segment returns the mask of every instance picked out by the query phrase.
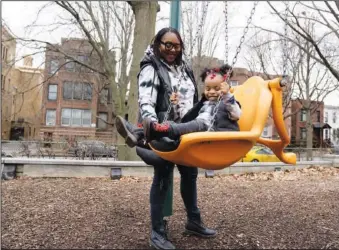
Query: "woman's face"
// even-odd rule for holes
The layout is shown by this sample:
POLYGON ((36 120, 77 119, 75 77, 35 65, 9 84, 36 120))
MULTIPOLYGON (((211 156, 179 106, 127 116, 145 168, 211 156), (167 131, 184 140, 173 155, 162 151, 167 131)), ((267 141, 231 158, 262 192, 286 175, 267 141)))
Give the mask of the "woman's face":
POLYGON ((159 52, 160 50, 160 56, 169 64, 173 64, 177 57, 180 53, 182 49, 180 42, 176 34, 171 32, 168 32, 164 34, 162 38, 161 37, 159 52))

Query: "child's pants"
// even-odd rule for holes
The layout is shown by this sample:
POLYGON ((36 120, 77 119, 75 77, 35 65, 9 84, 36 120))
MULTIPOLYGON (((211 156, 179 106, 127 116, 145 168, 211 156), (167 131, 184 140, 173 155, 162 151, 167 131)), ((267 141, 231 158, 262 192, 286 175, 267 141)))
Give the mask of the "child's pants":
POLYGON ((173 139, 177 139, 182 135, 194 132, 198 132, 207 131, 208 128, 202 120, 194 120, 184 123, 171 123, 171 133, 169 133, 169 138, 173 139))

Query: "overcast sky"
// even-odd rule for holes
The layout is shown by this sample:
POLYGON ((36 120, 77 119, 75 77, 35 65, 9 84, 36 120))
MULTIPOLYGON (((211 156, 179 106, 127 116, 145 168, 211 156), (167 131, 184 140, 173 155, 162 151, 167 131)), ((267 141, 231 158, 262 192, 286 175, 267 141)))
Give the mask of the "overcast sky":
MULTIPOLYGON (((25 36, 25 25, 31 24, 35 19, 40 8, 48 2, 28 1, 2 1, 2 17, 10 28, 17 36, 25 36)), ((230 50, 229 55, 229 61, 233 58, 236 48, 238 44, 248 17, 253 6, 253 2, 229 1, 229 46, 230 50)), ((269 15, 270 10, 266 2, 259 2, 252 22, 255 24, 268 27, 277 30, 283 30, 282 24, 274 18, 269 15)), ((62 37, 68 37, 69 30, 65 29, 60 29, 52 33, 43 32, 36 34, 35 38, 56 43, 60 43, 62 37)), ((222 23, 224 20, 223 9, 223 3, 211 1, 209 5, 210 14, 208 18, 212 20, 214 18, 222 18, 222 23)), ((40 22, 51 23, 62 13, 58 8, 48 8, 47 11, 44 11, 39 18, 40 22)), ((225 46, 224 31, 220 30, 223 34, 221 38, 214 56, 224 60, 224 48, 225 46)), ((339 105, 339 91, 330 95, 325 101, 325 104, 334 105, 339 105)), ((169 17, 170 11, 170 5, 161 1, 161 10, 157 17, 169 17)), ((241 67, 247 67, 247 63, 241 58, 244 52, 244 48, 239 56, 236 66, 241 67)), ((164 27, 169 25, 169 20, 165 20, 157 23, 156 27, 156 31, 164 27)), ((34 57, 34 66, 41 65, 44 59, 42 55, 34 57)), ((17 55, 31 54, 30 50, 22 48, 19 45, 17 55)))

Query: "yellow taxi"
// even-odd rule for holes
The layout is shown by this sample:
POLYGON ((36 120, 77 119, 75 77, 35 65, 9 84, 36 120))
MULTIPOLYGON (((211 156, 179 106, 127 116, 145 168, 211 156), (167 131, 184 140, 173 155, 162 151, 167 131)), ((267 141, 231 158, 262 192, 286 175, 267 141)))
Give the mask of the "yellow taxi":
POLYGON ((254 146, 246 155, 241 161, 244 162, 280 162, 280 161, 276 155, 272 152, 272 150, 266 147, 258 146, 254 146))

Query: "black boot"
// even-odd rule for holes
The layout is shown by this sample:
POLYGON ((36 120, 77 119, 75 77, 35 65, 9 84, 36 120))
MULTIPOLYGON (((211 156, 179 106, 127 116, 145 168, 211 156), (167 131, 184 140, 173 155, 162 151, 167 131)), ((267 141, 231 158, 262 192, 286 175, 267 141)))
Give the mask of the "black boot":
POLYGON ((163 228, 157 230, 152 229, 150 241, 150 246, 156 249, 175 249, 175 246, 169 241, 167 233, 168 233, 167 229, 163 228))
POLYGON ((159 139, 165 137, 170 137, 172 134, 172 129, 170 124, 169 123, 165 123, 161 124, 162 123, 155 122, 148 118, 145 118, 143 121, 144 132, 147 143, 148 142, 159 139))
POLYGON ((193 235, 204 238, 208 238, 215 237, 216 235, 216 231, 212 229, 207 228, 203 223, 201 220, 188 220, 185 227, 185 233, 188 234, 193 235))
POLYGON ((136 146, 141 138, 139 137, 144 137, 139 133, 142 132, 143 134, 143 130, 142 129, 137 127, 130 123, 120 116, 117 116, 116 119, 116 127, 119 134, 124 138, 127 145, 132 148, 136 146))

